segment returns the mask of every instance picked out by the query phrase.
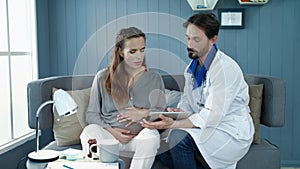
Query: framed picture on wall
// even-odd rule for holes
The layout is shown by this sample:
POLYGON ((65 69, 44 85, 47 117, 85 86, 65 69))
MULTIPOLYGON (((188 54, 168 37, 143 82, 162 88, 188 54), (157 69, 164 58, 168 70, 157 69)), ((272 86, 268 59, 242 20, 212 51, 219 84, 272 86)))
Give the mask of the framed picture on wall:
POLYGON ((243 29, 244 27, 245 9, 243 8, 220 8, 222 9, 218 9, 218 13, 220 24, 220 28, 223 29, 243 29))

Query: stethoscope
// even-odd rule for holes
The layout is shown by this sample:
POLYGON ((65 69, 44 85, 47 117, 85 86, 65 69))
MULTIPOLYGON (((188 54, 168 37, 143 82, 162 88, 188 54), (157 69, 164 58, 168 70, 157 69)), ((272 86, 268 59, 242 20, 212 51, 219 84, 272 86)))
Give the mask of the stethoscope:
MULTIPOLYGON (((204 107, 204 94, 203 96, 204 92, 204 88, 206 87, 206 80, 202 79, 202 83, 200 87, 199 88, 201 89, 196 89, 200 96, 200 98, 196 103, 196 105, 200 107, 204 107)), ((191 85, 193 86, 195 82, 195 78, 192 74, 191 77, 192 81, 191 85)))

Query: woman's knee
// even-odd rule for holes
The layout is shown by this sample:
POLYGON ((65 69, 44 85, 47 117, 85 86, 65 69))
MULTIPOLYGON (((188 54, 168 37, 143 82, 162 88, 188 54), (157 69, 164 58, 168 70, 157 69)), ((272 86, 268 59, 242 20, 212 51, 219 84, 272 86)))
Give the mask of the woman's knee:
POLYGON ((92 133, 96 130, 98 130, 96 129, 100 127, 99 126, 95 124, 91 124, 85 127, 80 135, 80 139, 82 140, 83 139, 89 139, 90 132, 91 133, 92 133))
POLYGON ((138 138, 140 141, 140 145, 144 147, 152 147, 152 149, 158 149, 160 145, 160 136, 158 131, 156 130, 150 129, 144 128, 146 129, 143 129, 138 137, 140 138, 138 138))
POLYGON ((84 131, 94 131, 96 129, 97 130, 100 126, 96 124, 90 124, 86 126, 83 130, 84 131))

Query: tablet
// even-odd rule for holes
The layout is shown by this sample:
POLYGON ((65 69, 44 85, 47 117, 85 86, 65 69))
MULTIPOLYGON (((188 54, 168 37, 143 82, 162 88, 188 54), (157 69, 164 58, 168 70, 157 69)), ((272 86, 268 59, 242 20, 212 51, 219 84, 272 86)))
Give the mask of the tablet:
POLYGON ((174 119, 178 119, 178 120, 187 118, 192 114, 188 112, 151 112, 149 113, 150 119, 154 120, 158 118, 160 114, 162 114, 168 117, 170 117, 174 119))

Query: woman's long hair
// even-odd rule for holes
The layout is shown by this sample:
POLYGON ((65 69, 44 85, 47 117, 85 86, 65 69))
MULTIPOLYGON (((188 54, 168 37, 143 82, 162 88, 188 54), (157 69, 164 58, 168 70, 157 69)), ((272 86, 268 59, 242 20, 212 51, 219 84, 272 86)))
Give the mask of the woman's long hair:
MULTIPOLYGON (((119 54, 124 50, 126 40, 130 39, 135 38, 143 37, 146 42, 146 38, 144 33, 140 30, 134 27, 128 27, 130 28, 125 28, 120 30, 117 35, 116 40, 116 42, 113 50, 109 67, 109 72, 104 82, 104 85, 109 95, 110 94, 111 95, 113 99, 117 104, 119 106, 124 103, 127 104, 129 100, 129 85, 130 77, 128 72, 126 72, 124 62, 123 63, 124 58, 119 54)), ((146 67, 145 60, 144 58, 142 65, 146 67)))

